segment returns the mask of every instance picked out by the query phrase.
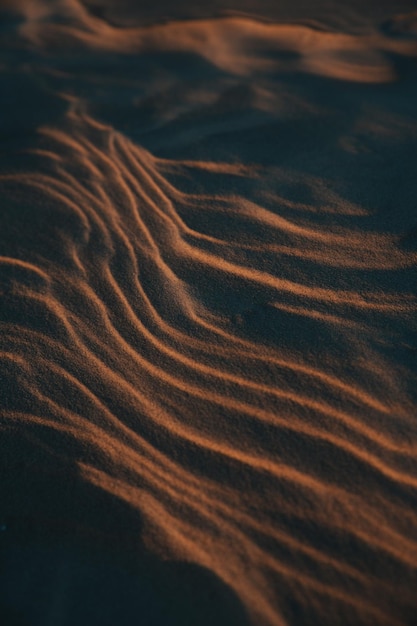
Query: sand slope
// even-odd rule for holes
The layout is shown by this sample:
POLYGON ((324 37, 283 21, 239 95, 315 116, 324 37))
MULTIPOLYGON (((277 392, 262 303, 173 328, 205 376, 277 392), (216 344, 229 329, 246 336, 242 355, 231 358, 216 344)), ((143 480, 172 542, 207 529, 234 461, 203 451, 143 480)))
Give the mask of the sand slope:
POLYGON ((357 33, 298 24, 268 23, 241 15, 118 28, 75 0, 2 4, 0 198, 1 540, 2 549, 0 608, 9 624, 203 624, 412 626, 417 612, 416 258, 417 14, 400 15, 357 33))

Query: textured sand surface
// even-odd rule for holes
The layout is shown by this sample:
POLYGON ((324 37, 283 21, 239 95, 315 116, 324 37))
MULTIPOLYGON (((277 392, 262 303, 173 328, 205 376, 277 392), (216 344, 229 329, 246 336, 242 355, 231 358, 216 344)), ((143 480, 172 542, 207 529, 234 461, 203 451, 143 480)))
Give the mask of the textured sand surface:
POLYGON ((131 1, 0 0, 0 550, 0 613, 6 626, 120 625, 337 626, 414 626, 417 622, 417 421, 416 411, 417 109, 417 16, 410 3, 315 3, 220 5, 154 3, 146 10, 131 1))

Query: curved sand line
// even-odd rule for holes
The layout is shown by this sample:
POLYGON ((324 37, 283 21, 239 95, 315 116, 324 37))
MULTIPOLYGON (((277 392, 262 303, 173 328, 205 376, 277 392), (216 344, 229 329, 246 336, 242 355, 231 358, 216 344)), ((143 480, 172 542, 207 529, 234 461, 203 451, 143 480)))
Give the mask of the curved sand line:
MULTIPOLYGON (((17 434, 34 456, 33 462, 10 446, 3 464, 8 475, 28 476, 40 491, 54 468, 63 468, 78 487, 86 482, 104 494, 110 510, 119 500, 140 514, 144 526, 137 531, 147 549, 161 557, 194 563, 206 568, 233 590, 255 625, 312 623, 378 625, 409 624, 415 608, 414 586, 417 557, 417 496, 414 343, 416 300, 412 285, 417 252, 401 243, 408 217, 383 214, 383 194, 378 195, 374 214, 347 184, 346 197, 330 166, 335 158, 314 153, 328 168, 321 179, 302 157, 286 166, 284 157, 264 163, 245 162, 245 152, 226 162, 208 150, 206 159, 189 154, 210 136, 221 145, 225 137, 274 125, 289 109, 279 108, 280 90, 293 97, 299 119, 329 105, 325 101, 300 104, 301 84, 293 78, 309 76, 306 89, 355 83, 355 114, 352 132, 330 124, 325 140, 359 189, 375 158, 372 141, 379 141, 385 156, 416 130, 405 113, 403 126, 393 114, 383 131, 374 126, 368 136, 363 129, 371 121, 361 103, 381 88, 388 107, 397 80, 401 104, 409 98, 395 59, 413 63, 417 48, 411 18, 365 36, 321 32, 305 26, 268 24, 241 18, 193 21, 119 30, 91 15, 76 2, 62 1, 49 8, 42 3, 20 3, 21 21, 14 26, 24 44, 35 51, 40 87, 66 104, 56 122, 36 124, 36 139, 28 139, 24 164, 0 171, 4 256, 0 257, 2 422, 6 442, 17 434), (182 103, 162 108, 150 128, 120 132, 113 106, 115 73, 105 78, 105 53, 125 72, 126 97, 139 108, 181 85, 181 72, 166 60, 173 53, 200 62, 213 73, 205 92, 195 77, 182 103), (232 92, 234 107, 244 94, 252 95, 240 113, 244 126, 225 130, 215 116, 232 92), (143 82, 131 74, 131 63, 160 68, 143 82), (97 79, 88 92, 81 78, 85 62, 97 79), (244 91, 232 91, 241 80, 247 81, 244 91), (268 83, 277 76, 286 89, 268 83), (262 88, 255 82, 258 75, 267 81, 262 88)), ((19 494, 6 503, 6 515, 47 518, 50 514, 19 494)))

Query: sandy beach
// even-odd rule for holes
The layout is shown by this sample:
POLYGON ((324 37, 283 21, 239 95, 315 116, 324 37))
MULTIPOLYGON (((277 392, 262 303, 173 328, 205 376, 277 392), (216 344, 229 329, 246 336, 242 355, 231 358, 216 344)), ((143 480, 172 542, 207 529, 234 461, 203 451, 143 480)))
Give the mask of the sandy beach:
POLYGON ((417 13, 414 1, 378 2, 228 0, 141 3, 127 0, 0 0, 0 625, 9 626, 415 626, 417 622, 417 13))

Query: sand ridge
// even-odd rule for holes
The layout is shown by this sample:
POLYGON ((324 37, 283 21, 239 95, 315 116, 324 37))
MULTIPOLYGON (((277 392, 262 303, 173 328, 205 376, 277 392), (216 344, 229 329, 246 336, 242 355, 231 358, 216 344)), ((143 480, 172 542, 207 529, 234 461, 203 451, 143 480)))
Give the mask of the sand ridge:
MULTIPOLYGON (((237 603, 220 623, 268 625, 336 624, 412 626, 415 613, 415 577, 417 558, 415 376, 415 240, 413 160, 417 128, 414 110, 417 45, 413 15, 399 17, 368 35, 330 32, 303 25, 273 24, 236 16, 118 29, 73 0, 14 4, 4 33, 3 86, 18 86, 27 99, 2 104, 12 122, 0 153, 1 331, 0 336, 2 459, 5 539, 22 517, 40 525, 55 524, 108 538, 132 553, 201 568, 224 586, 215 599, 230 591, 237 603), (120 531, 119 511, 128 531, 120 531)), ((32 593, 22 600, 12 577, 0 602, 26 623, 46 623, 32 593)), ((172 608, 171 622, 186 624, 182 610, 172 608)), ((63 579, 62 598, 71 598, 71 584, 63 579)), ((169 614, 148 623, 169 623, 169 614)), ((156 580, 165 580, 155 564, 156 580)), ((72 618, 63 608, 63 624, 72 618)))

